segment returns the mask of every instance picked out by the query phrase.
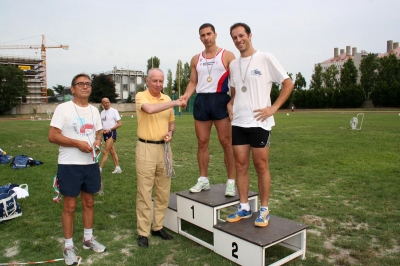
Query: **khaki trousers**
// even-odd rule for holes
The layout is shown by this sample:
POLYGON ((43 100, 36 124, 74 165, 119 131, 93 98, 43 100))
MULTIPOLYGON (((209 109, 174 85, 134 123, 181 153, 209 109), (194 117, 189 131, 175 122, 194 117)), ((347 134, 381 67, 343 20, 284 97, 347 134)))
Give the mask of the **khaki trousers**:
POLYGON ((150 228, 155 231, 162 229, 169 201, 171 180, 164 172, 164 144, 153 144, 140 142, 138 141, 136 148, 136 163, 137 185, 136 211, 137 219, 137 227, 138 235, 148 237, 150 234, 150 228), (154 189, 154 198, 153 221, 152 218, 152 197, 153 187, 154 189))

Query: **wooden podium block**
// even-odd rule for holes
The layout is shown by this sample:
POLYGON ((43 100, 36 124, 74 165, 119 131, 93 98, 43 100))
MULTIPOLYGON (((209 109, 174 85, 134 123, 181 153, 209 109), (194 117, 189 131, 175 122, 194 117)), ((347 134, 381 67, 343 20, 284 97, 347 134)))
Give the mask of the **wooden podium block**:
POLYGON ((220 255, 232 261, 241 265, 247 265, 252 266, 261 265, 265 266, 265 250, 270 247, 279 244, 294 251, 293 253, 273 263, 274 266, 281 265, 295 258, 300 256, 305 260, 306 244, 306 232, 307 226, 290 220, 271 215, 268 226, 263 228, 253 226, 258 213, 253 213, 252 217, 233 223, 221 223, 214 225, 214 251, 220 255))
MULTIPOLYGON (((182 230, 181 225, 181 219, 213 233, 213 226, 219 221, 224 221, 220 219, 220 210, 234 205, 239 204, 239 196, 229 197, 225 197, 225 184, 217 184, 211 186, 210 190, 202 191, 198 193, 190 193, 188 190, 176 193, 177 197, 177 210, 179 233, 213 250, 213 246, 190 234, 182 230)), ((250 205, 257 210, 258 193, 253 192, 249 192, 248 196, 250 205)))
POLYGON ((178 233, 179 232, 178 227, 177 206, 177 200, 176 193, 171 193, 168 207, 165 217, 164 223, 163 226, 176 233, 178 233))

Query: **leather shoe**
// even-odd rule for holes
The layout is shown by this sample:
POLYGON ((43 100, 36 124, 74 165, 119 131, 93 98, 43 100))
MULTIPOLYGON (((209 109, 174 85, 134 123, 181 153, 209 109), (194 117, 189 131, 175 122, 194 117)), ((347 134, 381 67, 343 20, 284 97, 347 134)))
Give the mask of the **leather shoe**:
POLYGON ((143 247, 148 248, 149 244, 148 246, 148 238, 140 235, 138 237, 138 245, 139 247, 143 247))
POLYGON ((158 236, 165 240, 169 240, 173 239, 173 236, 167 233, 164 229, 161 229, 157 231, 153 231, 152 229, 151 234, 153 236, 158 236))

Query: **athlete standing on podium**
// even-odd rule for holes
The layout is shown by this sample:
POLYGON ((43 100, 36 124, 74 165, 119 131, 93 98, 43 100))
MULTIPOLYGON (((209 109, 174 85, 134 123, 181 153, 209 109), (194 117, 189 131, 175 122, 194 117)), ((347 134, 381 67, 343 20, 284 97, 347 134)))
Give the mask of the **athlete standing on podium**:
POLYGON ((250 150, 258 178, 258 185, 261 201, 261 205, 258 216, 255 222, 255 226, 264 227, 268 225, 269 217, 268 203, 271 183, 268 160, 271 129, 275 124, 273 116, 291 94, 294 86, 291 80, 280 63, 272 54, 258 51, 253 48, 251 40, 252 36, 250 27, 243 23, 236 23, 230 27, 230 35, 241 56, 230 64, 230 83, 232 98, 228 106, 229 114, 232 121, 232 142, 235 158, 236 178, 240 202, 238 210, 227 217, 226 222, 236 222, 242 219, 251 217, 252 213, 248 200, 248 193, 250 185, 248 169, 249 165, 250 150), (270 95, 273 82, 283 85, 279 96, 273 104, 270 95))
POLYGON ((225 196, 236 196, 234 176, 235 172, 234 165, 234 158, 232 148, 231 126, 227 109, 227 103, 230 101, 228 81, 229 73, 229 64, 235 58, 233 53, 217 46, 216 41, 217 36, 213 24, 205 23, 199 27, 200 40, 204 44, 205 50, 200 53, 195 55, 191 60, 191 71, 190 80, 184 95, 180 98, 187 102, 191 95, 196 91, 197 95, 194 104, 193 113, 195 121, 195 129, 198 142, 197 158, 200 172, 200 176, 196 185, 190 188, 190 192, 195 193, 210 189, 210 183, 208 177, 208 168, 210 157, 208 149, 210 138, 212 125, 214 124, 216 128, 219 140, 224 152, 224 160, 228 177, 225 196))

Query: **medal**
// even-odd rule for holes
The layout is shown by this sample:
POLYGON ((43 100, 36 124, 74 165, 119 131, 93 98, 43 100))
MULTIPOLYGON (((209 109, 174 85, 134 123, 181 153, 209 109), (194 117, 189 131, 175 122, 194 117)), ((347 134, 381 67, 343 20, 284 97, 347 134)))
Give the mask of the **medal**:
POLYGON ((242 81, 243 85, 241 88, 241 90, 244 94, 247 90, 247 87, 243 84, 245 84, 245 81, 249 67, 253 56, 255 52, 255 51, 254 49, 250 59, 245 72, 244 77, 243 79, 242 74, 241 61, 242 57, 239 58, 239 65, 240 73, 240 77, 242 81))
POLYGON ((213 66, 214 65, 216 56, 219 48, 217 47, 216 46, 216 51, 212 62, 209 62, 213 64, 211 64, 211 68, 210 69, 208 63, 207 58, 206 51, 204 51, 204 57, 206 62, 207 70, 209 75, 206 80, 210 83, 212 81, 212 77, 210 76, 213 66))

